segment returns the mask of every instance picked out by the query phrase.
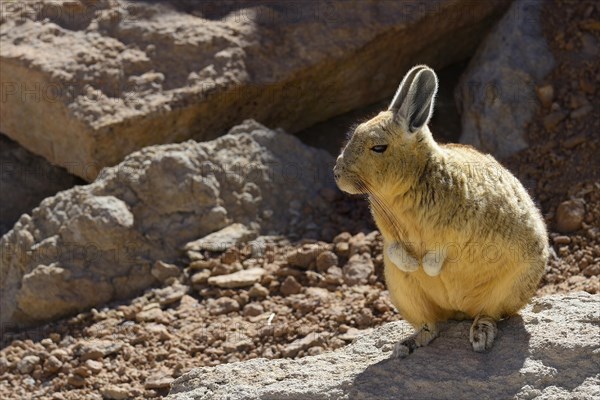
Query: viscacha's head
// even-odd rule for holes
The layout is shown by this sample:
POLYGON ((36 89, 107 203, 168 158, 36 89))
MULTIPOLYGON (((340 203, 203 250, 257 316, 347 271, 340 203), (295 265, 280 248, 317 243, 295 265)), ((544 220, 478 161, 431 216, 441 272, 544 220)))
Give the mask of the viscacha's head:
POLYGON ((432 114, 438 85, 437 77, 433 70, 425 66, 421 65, 412 68, 404 77, 388 109, 358 126, 354 131, 338 158, 334 170, 334 176, 339 189, 351 194, 361 194, 370 193, 374 190, 380 193, 396 190, 400 184, 417 172, 418 166, 435 143, 427 126, 432 114))

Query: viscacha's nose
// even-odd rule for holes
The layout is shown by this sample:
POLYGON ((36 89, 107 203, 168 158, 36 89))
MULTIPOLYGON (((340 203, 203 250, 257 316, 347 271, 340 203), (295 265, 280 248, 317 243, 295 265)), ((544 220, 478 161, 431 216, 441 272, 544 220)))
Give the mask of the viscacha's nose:
POLYGON ((342 155, 340 154, 337 158, 336 163, 333 169, 334 178, 337 180, 340 176, 340 171, 339 173, 340 168, 340 164, 343 159, 342 155))

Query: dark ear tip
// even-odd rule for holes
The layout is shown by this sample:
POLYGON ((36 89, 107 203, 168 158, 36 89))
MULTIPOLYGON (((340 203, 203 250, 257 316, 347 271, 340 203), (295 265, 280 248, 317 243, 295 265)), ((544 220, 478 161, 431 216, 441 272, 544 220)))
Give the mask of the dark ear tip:
POLYGON ((425 67, 421 72, 421 74, 425 74, 424 75, 433 77, 435 80, 436 81, 438 80, 437 75, 433 69, 428 67, 425 67))
POLYGON ((439 85, 438 78, 434 70, 428 68, 424 69, 417 74, 420 81, 429 88, 428 90, 433 92, 434 96, 436 93, 439 85))

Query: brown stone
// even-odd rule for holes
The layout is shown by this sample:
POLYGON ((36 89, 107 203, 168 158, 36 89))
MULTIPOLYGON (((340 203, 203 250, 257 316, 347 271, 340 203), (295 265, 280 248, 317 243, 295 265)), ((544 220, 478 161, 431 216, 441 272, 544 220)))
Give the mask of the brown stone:
MULTIPOLYGON (((419 7, 409 7, 403 2, 334 1, 323 7, 311 4, 306 10, 288 2, 277 5, 266 2, 251 19, 211 16, 203 2, 189 2, 184 11, 172 2, 147 3, 140 9, 122 1, 81 2, 82 12, 74 16, 68 5, 74 3, 46 0, 38 2, 7 2, 3 8, 2 79, 6 99, 0 108, 0 130, 32 151, 90 181, 105 167, 115 165, 128 154, 147 145, 194 139, 207 140, 249 117, 295 132, 328 118, 391 96, 402 76, 416 61, 440 68, 471 56, 483 35, 506 8, 509 2, 464 0, 419 3, 419 7), (45 3, 52 11, 39 13, 45 3)), ((254 15, 257 9, 242 4, 236 15, 254 15)))
POLYGON ((554 95, 554 89, 552 85, 548 84, 537 88, 537 94, 539 99, 543 106, 543 107, 548 108, 550 107, 553 101, 554 95))
POLYGON ((165 374, 159 374, 152 375, 148 377, 144 385, 144 389, 162 389, 169 388, 171 383, 174 379, 170 376, 165 374))
POLYGON ((151 273, 158 281, 162 282, 171 277, 177 277, 182 271, 175 265, 166 263, 162 261, 157 261, 152 268, 151 273))
POLYGON ((556 212, 556 227, 559 232, 566 233, 572 232, 580 229, 585 215, 585 206, 583 200, 570 200, 560 203, 556 212))
POLYGON ((292 276, 288 276, 283 282, 281 285, 280 290, 282 294, 287 295, 296 294, 301 292, 302 288, 302 287, 298 281, 292 276))
POLYGON ((240 306, 237 301, 228 297, 222 297, 208 303, 208 308, 211 315, 217 315, 226 314, 230 312, 239 310, 240 306))
POLYGON ((322 272, 326 271, 333 266, 337 266, 338 262, 338 258, 336 254, 330 251, 325 251, 319 255, 316 261, 316 265, 318 270, 322 272))
POLYGON ((252 268, 247 270, 242 270, 231 274, 215 276, 208 278, 208 283, 222 288, 236 288, 247 287, 259 282, 261 278, 265 273, 264 268, 252 268))

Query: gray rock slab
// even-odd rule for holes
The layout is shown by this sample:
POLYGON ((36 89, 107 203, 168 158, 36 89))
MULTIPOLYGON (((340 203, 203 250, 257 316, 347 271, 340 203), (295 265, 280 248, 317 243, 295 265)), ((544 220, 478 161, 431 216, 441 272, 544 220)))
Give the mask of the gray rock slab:
POLYGON ((130 155, 119 165, 103 170, 94 183, 66 190, 44 200, 30 214, 24 214, 9 232, 0 239, 1 262, 0 267, 0 327, 4 329, 32 325, 64 316, 114 300, 132 296, 159 282, 151 271, 155 262, 175 263, 182 255, 185 244, 237 223, 253 227, 262 234, 303 235, 309 226, 324 226, 333 211, 332 206, 318 195, 321 189, 334 187, 331 171, 334 159, 326 152, 303 145, 297 138, 282 131, 273 131, 249 119, 214 141, 200 143, 189 141, 184 143, 149 147, 130 155), (310 215, 296 213, 292 215, 290 204, 311 204, 313 211, 310 215))
POLYGON ((468 340, 470 321, 444 323, 440 336, 427 347, 419 349, 404 360, 391 359, 391 351, 397 341, 408 336, 413 330, 403 321, 386 324, 355 340, 352 344, 333 352, 294 360, 284 359, 270 360, 260 359, 195 369, 183 375, 172 383, 169 400, 231 399, 286 399, 290 400, 353 399, 535 399, 559 400, 570 399, 598 399, 600 393, 600 296, 581 292, 537 298, 519 315, 500 322, 498 336, 492 349, 486 353, 474 353, 468 340))
POLYGON ((500 158, 507 157, 527 147, 525 135, 527 126, 540 104, 535 91, 536 85, 553 69, 555 62, 542 31, 541 22, 541 13, 544 2, 537 0, 515 0, 502 18, 484 40, 471 60, 456 89, 455 94, 462 121, 461 143, 469 144, 500 158))

